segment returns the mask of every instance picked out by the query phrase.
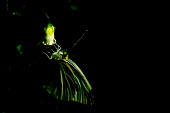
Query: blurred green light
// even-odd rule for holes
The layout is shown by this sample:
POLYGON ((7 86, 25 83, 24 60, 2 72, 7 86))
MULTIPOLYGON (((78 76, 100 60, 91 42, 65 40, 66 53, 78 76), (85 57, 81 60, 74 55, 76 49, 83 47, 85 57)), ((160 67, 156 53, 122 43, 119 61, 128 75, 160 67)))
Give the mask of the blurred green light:
POLYGON ((16 47, 20 54, 23 54, 22 50, 21 52, 22 45, 21 44, 16 47))
POLYGON ((70 6, 71 10, 75 11, 78 10, 78 6, 74 5, 72 5, 70 6))

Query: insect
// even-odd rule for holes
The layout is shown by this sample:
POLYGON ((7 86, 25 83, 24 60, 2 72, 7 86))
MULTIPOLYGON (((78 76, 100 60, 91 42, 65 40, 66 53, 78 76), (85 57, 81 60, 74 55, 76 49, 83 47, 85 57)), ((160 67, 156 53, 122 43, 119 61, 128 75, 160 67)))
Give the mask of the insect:
MULTIPOLYGON (((72 101, 80 103, 93 105, 94 103, 94 98, 92 92, 92 87, 87 79, 85 75, 80 68, 74 61, 69 58, 68 53, 61 48, 59 44, 57 44, 57 43, 54 36, 54 28, 51 23, 45 28, 45 32, 46 34, 44 40, 42 43, 44 46, 48 46, 48 50, 44 52, 43 52, 47 57, 48 59, 58 63, 59 65, 60 70, 57 76, 59 76, 60 79, 59 79, 54 82, 50 82, 50 84, 47 84, 43 86, 47 91, 48 93, 53 95, 55 98, 66 101, 72 101)), ((77 43, 82 37, 73 45, 73 48, 77 43)))

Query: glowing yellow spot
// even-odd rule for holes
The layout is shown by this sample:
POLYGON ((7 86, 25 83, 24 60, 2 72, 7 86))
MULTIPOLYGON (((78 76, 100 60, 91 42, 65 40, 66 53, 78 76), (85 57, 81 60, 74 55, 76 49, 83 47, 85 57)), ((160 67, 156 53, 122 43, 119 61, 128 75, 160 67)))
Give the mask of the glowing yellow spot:
POLYGON ((50 35, 54 35, 55 29, 55 28, 52 24, 48 24, 46 30, 46 34, 52 36, 50 35))
POLYGON ((44 28, 45 33, 46 35, 45 34, 45 39, 43 43, 46 45, 51 45, 55 44, 54 34, 55 30, 55 27, 51 24, 50 23, 47 25, 48 26, 44 28))

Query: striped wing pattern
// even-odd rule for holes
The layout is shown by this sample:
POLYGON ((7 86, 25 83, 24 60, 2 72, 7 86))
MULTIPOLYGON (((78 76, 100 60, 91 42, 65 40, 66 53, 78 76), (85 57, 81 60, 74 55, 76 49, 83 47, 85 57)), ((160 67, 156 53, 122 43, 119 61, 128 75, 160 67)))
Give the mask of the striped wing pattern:
POLYGON ((57 60, 59 63, 60 70, 59 75, 60 75, 59 78, 61 80, 56 80, 56 81, 49 84, 48 85, 44 85, 44 88, 46 88, 47 92, 51 94, 56 98, 65 101, 72 101, 84 104, 88 104, 92 105, 94 103, 93 101, 92 88, 89 82, 82 71, 81 70, 77 64, 70 59, 64 59, 62 60, 57 60))

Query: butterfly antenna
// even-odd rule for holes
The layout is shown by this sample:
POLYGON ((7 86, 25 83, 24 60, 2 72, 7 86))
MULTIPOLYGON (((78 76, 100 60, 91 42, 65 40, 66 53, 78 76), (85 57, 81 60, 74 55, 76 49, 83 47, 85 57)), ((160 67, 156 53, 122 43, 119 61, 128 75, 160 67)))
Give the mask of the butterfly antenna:
POLYGON ((46 12, 42 9, 42 11, 45 15, 50 22, 50 19, 46 12))
POLYGON ((85 30, 85 31, 82 35, 73 45, 70 50, 72 50, 78 43, 84 36, 86 33, 87 32, 89 31, 87 30, 85 30))

